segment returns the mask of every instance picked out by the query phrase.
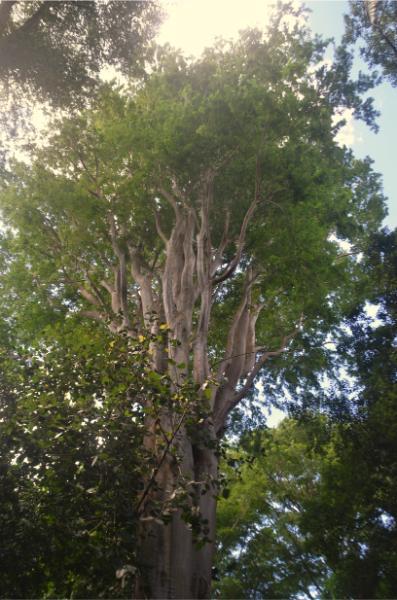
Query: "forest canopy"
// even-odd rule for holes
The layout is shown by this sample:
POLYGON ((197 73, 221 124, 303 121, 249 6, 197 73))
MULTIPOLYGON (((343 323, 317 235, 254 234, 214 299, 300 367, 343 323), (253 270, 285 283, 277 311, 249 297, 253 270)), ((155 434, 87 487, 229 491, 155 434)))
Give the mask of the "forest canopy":
MULTIPOLYGON (((335 142, 340 111, 347 107, 373 127, 375 115, 371 100, 362 97, 372 84, 371 78, 350 79, 348 54, 341 50, 330 68, 322 62, 327 43, 312 36, 287 6, 276 14, 266 34, 249 29, 234 43, 220 42, 195 61, 168 47, 157 50, 148 77, 130 79, 126 86, 102 85, 90 106, 53 123, 47 147, 35 150, 31 164, 13 163, 3 180, 0 201, 3 228, 1 239, 1 421, 4 556, 1 593, 8 597, 69 597, 210 598, 216 535, 215 517, 218 498, 222 497, 220 548, 228 549, 218 561, 221 594, 272 597, 312 592, 313 575, 323 592, 351 593, 339 569, 343 552, 331 554, 324 549, 327 522, 313 533, 311 511, 329 511, 327 486, 336 476, 342 489, 350 474, 337 471, 331 457, 366 462, 352 436, 345 449, 339 439, 359 430, 356 420, 368 423, 368 447, 378 444, 370 427, 384 428, 371 404, 375 379, 367 378, 375 345, 385 343, 388 357, 392 357, 392 235, 379 231, 386 210, 380 179, 369 158, 361 160, 335 142), (236 504, 226 509, 228 466, 253 459, 257 499, 228 473, 236 504), (286 408, 301 421, 288 420, 273 433, 263 431, 264 409, 272 404, 286 408), (385 328, 378 337, 363 323, 366 301, 383 302, 385 328), (287 478, 293 477, 302 521, 291 523, 283 495, 287 478), (301 456, 312 487, 320 494, 319 509, 310 502, 298 467, 290 472, 289 456, 301 456), (259 556, 266 578, 252 592, 257 573, 250 570, 250 549, 263 537, 259 556), (288 538, 292 528, 302 555, 300 564, 309 561, 307 577, 297 577, 288 538), (280 582, 277 565, 269 564, 269 546, 280 552, 290 570, 289 585, 280 582), (230 526, 230 515, 241 502, 247 504, 247 521, 230 526), (240 544, 241 564, 233 570, 233 544, 240 544), (256 450, 271 444, 264 457, 256 450), (361 330, 356 347, 353 332, 361 330), (369 363, 360 362, 363 351, 369 363)), ((332 505, 343 513, 345 503, 338 495, 332 505)), ((395 383, 392 358, 387 369, 390 384, 395 383)), ((379 502, 379 509, 393 515, 393 507, 379 502)), ((366 502, 355 489, 358 507, 366 502)), ((388 396, 379 392, 380 402, 388 405, 388 396)), ((392 589, 375 587, 374 595, 392 589)), ((350 533, 351 521, 342 522, 350 533)))

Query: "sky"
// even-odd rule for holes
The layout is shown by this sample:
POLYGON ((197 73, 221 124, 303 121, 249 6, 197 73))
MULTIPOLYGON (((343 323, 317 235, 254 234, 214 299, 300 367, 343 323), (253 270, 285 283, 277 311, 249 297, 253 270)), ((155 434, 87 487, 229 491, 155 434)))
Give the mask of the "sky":
MULTIPOLYGON (((389 83, 384 83, 369 93, 375 100, 375 107, 381 114, 378 120, 379 130, 377 134, 370 131, 368 127, 362 122, 352 123, 352 133, 351 146, 359 159, 369 155, 374 161, 374 170, 383 175, 384 192, 388 199, 389 214, 384 223, 391 228, 397 227, 397 188, 396 165, 393 149, 397 134, 396 108, 397 104, 397 89, 392 87, 389 83)), ((337 43, 343 34, 344 26, 343 15, 348 12, 348 2, 335 0, 318 0, 306 3, 312 11, 310 22, 313 31, 327 37, 333 37, 337 43)), ((356 57, 356 68, 366 71, 366 65, 356 57)))
MULTIPOLYGON (((271 2, 264 0, 191 0, 163 0, 163 6, 168 14, 159 33, 158 40, 161 43, 169 42, 172 46, 179 48, 187 54, 198 56, 205 47, 212 45, 216 37, 235 38, 239 30, 249 27, 265 28, 271 9, 271 2)), ((380 129, 378 134, 372 133, 364 123, 354 121, 352 115, 347 113, 348 122, 341 137, 341 141, 352 147, 356 156, 362 158, 368 155, 374 160, 374 169, 383 175, 384 191, 388 198, 389 214, 384 224, 391 228, 397 227, 397 180, 394 173, 395 169, 392 144, 397 137, 397 119, 395 119, 395 110, 397 98, 397 90, 386 82, 371 92, 375 100, 375 107, 382 113, 378 121, 380 129)), ((334 38, 336 43, 340 40, 344 27, 343 15, 348 12, 348 2, 343 0, 312 0, 304 4, 310 9, 309 24, 314 33, 320 34, 326 38, 334 38)), ((355 69, 366 70, 366 65, 357 59, 355 69)))

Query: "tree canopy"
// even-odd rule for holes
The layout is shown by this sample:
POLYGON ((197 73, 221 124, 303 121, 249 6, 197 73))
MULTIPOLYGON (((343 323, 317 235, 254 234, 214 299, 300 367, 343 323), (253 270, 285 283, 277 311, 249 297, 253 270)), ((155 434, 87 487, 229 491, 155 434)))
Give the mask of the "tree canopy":
MULTIPOLYGON (((374 115, 370 101, 362 102, 360 94, 370 81, 351 82, 342 54, 332 70, 319 65, 327 44, 311 38, 301 23, 290 26, 279 13, 267 34, 247 30, 235 44, 220 43, 194 62, 168 48, 158 51, 150 76, 121 89, 105 85, 91 107, 54 125, 48 147, 36 152, 32 165, 15 164, 3 184, 0 202, 5 228, 2 238, 2 310, 5 320, 5 336, 24 365, 32 355, 39 372, 34 396, 21 390, 24 405, 47 410, 49 430, 67 427, 53 448, 90 433, 82 455, 71 452, 71 462, 64 463, 42 442, 46 453, 33 461, 40 473, 45 463, 44 486, 74 478, 75 514, 87 518, 81 499, 94 488, 104 504, 99 510, 96 551, 108 540, 125 514, 139 522, 136 596, 209 598, 215 533, 215 510, 222 483, 219 471, 220 442, 242 400, 250 406, 281 402, 312 408, 320 398, 324 375, 337 377, 343 364, 328 347, 329 336, 343 337, 343 321, 368 295, 368 278, 356 253, 366 253, 385 213, 380 178, 372 169, 370 159, 357 160, 349 150, 336 145, 333 119, 342 107, 351 107, 371 125, 374 115), (133 483, 140 454, 135 439, 130 441, 131 454, 124 461, 116 456, 125 434, 138 439, 146 458, 139 489, 133 483), (107 462, 117 468, 111 479, 114 490, 101 487, 100 466, 107 472, 107 462), (140 497, 133 509, 118 486, 126 486, 140 497), (108 441, 107 457, 101 464, 98 436, 108 441), (116 523, 109 524, 106 515, 111 502, 115 505, 116 523), (71 331, 84 339, 92 333, 93 345, 78 344, 71 331), (121 367, 113 357, 113 347, 122 353, 121 367), (344 253, 340 241, 351 243, 352 252, 344 253), (124 433, 109 432, 109 420, 124 433), (265 400, 258 395, 257 382, 262 382, 265 400), (67 370, 59 359, 64 351, 67 370)), ((87 595, 94 594, 75 562, 70 566, 70 580, 87 595)), ((39 484, 30 471, 27 497, 35 497, 39 484)), ((101 556, 114 567, 121 555, 114 550, 101 556)), ((50 576, 55 586, 46 592, 64 593, 61 580, 50 576)), ((66 514, 63 507, 50 507, 50 516, 66 514)), ((87 533, 83 524, 81 551, 86 551, 87 533)), ((21 436, 34 431, 27 423, 21 436)), ((69 533, 80 526, 73 521, 69 533)), ((11 477, 19 470, 12 464, 11 477)))
POLYGON ((26 92, 60 106, 69 105, 82 97, 93 93, 93 86, 98 84, 97 78, 102 66, 114 66, 129 74, 141 74, 150 41, 159 18, 159 8, 155 2, 76 1, 72 2, 62 1, 58 2, 33 0, 25 2, 12 0, 0 2, 0 79, 4 89, 14 93, 26 92))
POLYGON ((367 268, 372 272, 373 292, 371 300, 378 304, 378 325, 360 309, 351 317, 345 339, 338 349, 350 362, 349 373, 354 394, 346 386, 344 396, 338 402, 333 388, 329 390, 328 403, 344 404, 347 410, 333 413, 331 418, 303 410, 298 420, 284 420, 276 430, 257 431, 243 437, 240 447, 231 449, 228 454, 230 490, 228 497, 220 501, 218 513, 219 555, 219 593, 222 598, 249 597, 268 598, 299 597, 301 593, 316 597, 392 598, 397 588, 396 571, 396 534, 397 512, 395 503, 397 479, 395 452, 396 440, 396 364, 395 341, 395 232, 378 234, 373 240, 368 253, 367 268), (239 473, 234 467, 241 465, 239 473))
POLYGON ((17 149, 25 152, 28 145, 39 137, 40 122, 55 110, 70 111, 86 105, 96 93, 102 77, 116 75, 143 77, 153 50, 152 41, 160 21, 161 13, 159 5, 154 1, 133 1, 93 0, 75 1, 7 0, 0 2, 0 74, 2 146, 1 157, 4 168, 10 155, 17 149))

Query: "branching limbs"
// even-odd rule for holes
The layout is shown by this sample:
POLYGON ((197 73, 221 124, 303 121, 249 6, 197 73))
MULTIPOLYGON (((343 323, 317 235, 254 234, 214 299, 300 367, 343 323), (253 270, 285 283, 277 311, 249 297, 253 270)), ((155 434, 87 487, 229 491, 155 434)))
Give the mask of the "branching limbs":
POLYGON ((230 216, 230 212, 228 209, 225 213, 225 217, 223 233, 219 245, 214 254, 212 263, 211 268, 211 278, 215 278, 214 277, 218 269, 222 264, 222 260, 224 252, 226 248, 231 241, 229 237, 230 216))
POLYGON ((293 331, 283 336, 280 345, 277 349, 269 351, 263 348, 257 348, 253 351, 249 351, 247 355, 230 357, 231 361, 242 360, 258 355, 252 366, 251 371, 242 375, 246 375, 244 382, 238 389, 234 389, 232 394, 229 386, 229 382, 219 388, 218 401, 215 406, 214 423, 216 432, 219 432, 224 426, 226 418, 232 409, 236 407, 239 402, 251 392, 257 377, 264 365, 270 358, 279 356, 288 350, 289 343, 294 339, 301 329, 303 320, 302 314, 297 325, 293 331), (226 386, 227 393, 222 393, 226 386))
POLYGON ((115 274, 113 286, 102 280, 102 286, 110 293, 113 313, 122 315, 122 328, 131 329, 131 323, 128 311, 127 282, 127 262, 126 251, 120 242, 114 215, 110 211, 107 216, 109 228, 109 233, 112 247, 118 263, 114 270, 115 274))
POLYGON ((250 221, 258 204, 258 200, 255 198, 252 202, 247 211, 244 217, 236 244, 236 253, 232 259, 221 274, 215 275, 213 280, 214 286, 224 281, 232 276, 240 262, 245 242, 247 228, 250 221))
POLYGON ((269 351, 262 349, 257 350, 258 353, 263 352, 256 362, 253 368, 249 374, 243 386, 235 394, 233 399, 234 405, 236 404, 250 392, 255 381, 256 377, 263 366, 268 360, 269 358, 278 356, 287 351, 289 343, 294 339, 301 329, 303 318, 301 315, 299 323, 293 331, 283 337, 280 345, 278 349, 271 351, 269 351))
MULTIPOLYGON (((255 175, 255 188, 254 197, 243 219, 236 245, 236 253, 223 272, 218 275, 214 274, 213 284, 216 285, 224 281, 232 276, 240 262, 246 238, 247 228, 260 201, 261 197, 261 175, 260 170, 259 159, 257 156, 255 175)), ((223 251, 227 244, 228 222, 228 218, 225 227, 224 234, 222 238, 220 246, 216 255, 215 265, 221 258, 221 254, 219 254, 219 250, 223 251)))

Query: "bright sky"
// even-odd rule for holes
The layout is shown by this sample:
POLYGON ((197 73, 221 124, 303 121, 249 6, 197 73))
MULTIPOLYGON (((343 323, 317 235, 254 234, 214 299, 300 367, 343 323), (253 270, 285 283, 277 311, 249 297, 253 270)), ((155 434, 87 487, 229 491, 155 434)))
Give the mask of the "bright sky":
POLYGON ((164 0, 163 4, 169 16, 163 25, 158 39, 160 43, 168 42, 172 45, 181 49, 188 54, 199 55, 205 47, 211 46, 217 37, 229 38, 238 36, 239 30, 249 27, 257 27, 262 29, 266 25, 271 5, 265 0, 221 0, 164 0))
MULTIPOLYGON (((194 0, 163 0, 163 5, 168 14, 158 37, 160 43, 168 42, 173 46, 179 48, 189 55, 199 55, 205 47, 210 46, 217 37, 229 38, 237 36, 239 30, 249 27, 265 28, 273 4, 267 0, 194 0)), ((358 157, 371 156, 375 161, 374 169, 383 175, 385 192, 389 199, 389 216, 385 222, 390 228, 397 227, 397 186, 392 145, 397 138, 397 121, 394 116, 397 98, 397 89, 393 89, 389 84, 384 84, 372 92, 377 109, 382 113, 379 120, 380 132, 376 134, 370 132, 364 124, 355 122, 349 113, 347 114, 348 122, 340 141, 352 147, 358 157)), ((344 30, 343 14, 348 12, 348 3, 344 0, 313 0, 305 3, 312 11, 309 19, 309 23, 314 32, 328 38, 333 36, 338 42, 344 30)), ((357 60, 357 68, 365 69, 365 65, 357 60)))
MULTIPOLYGON (((369 95, 374 98, 376 108, 381 114, 378 120, 380 130, 378 134, 374 134, 362 123, 351 123, 351 145, 357 157, 362 158, 368 155, 375 161, 374 169, 383 175, 384 191, 388 198, 389 214, 384 223, 391 228, 397 227, 397 186, 395 152, 393 152, 397 135, 396 107, 397 103, 397 88, 393 88, 389 83, 385 83, 371 91, 369 95)), ((344 29, 343 15, 348 12, 348 2, 344 0, 339 1, 331 0, 319 0, 306 3, 312 10, 310 22, 313 31, 327 37, 334 37, 337 43, 339 41, 344 29)), ((366 65, 356 57, 356 69, 366 71, 366 65)))

